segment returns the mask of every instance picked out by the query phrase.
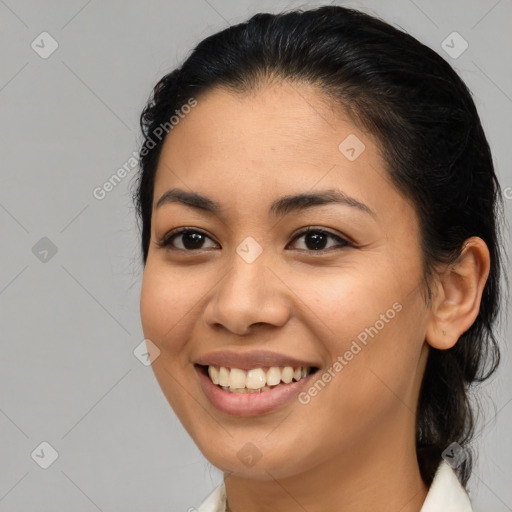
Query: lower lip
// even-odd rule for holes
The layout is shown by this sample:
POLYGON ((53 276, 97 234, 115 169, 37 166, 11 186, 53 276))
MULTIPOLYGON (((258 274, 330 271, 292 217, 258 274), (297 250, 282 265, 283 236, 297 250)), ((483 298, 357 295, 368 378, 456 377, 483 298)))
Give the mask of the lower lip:
POLYGON ((276 387, 269 390, 258 393, 244 393, 242 394, 225 391, 213 383, 200 367, 196 366, 195 369, 199 376, 201 386, 205 394, 213 405, 220 411, 230 415, 245 416, 257 415, 270 412, 288 403, 294 399, 317 372, 310 374, 298 381, 276 387))

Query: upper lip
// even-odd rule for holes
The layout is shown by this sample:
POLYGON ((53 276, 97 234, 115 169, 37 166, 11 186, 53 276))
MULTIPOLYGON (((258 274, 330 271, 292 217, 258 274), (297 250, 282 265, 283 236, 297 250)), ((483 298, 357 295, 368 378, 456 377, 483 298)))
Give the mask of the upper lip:
POLYGON ((229 368, 238 368, 244 370, 249 370, 258 367, 283 367, 290 366, 294 368, 301 367, 319 367, 313 363, 282 354, 270 351, 259 350, 244 352, 224 351, 212 352, 204 355, 195 361, 196 364, 204 366, 221 366, 229 368))

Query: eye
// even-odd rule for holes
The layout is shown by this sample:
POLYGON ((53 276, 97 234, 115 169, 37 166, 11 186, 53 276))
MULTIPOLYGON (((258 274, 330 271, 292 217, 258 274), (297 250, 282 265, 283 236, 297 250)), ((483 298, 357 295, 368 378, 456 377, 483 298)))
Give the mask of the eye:
POLYGON ((305 250, 309 252, 316 252, 321 253, 328 252, 330 248, 326 248, 325 245, 328 239, 337 241, 340 248, 349 247, 353 247, 353 244, 339 236, 319 228, 309 227, 300 233, 294 238, 293 242, 303 237, 306 248, 305 250))
POLYGON ((163 239, 157 242, 159 247, 167 247, 173 249, 187 251, 202 250, 206 248, 203 246, 205 239, 213 240, 201 231, 189 228, 179 228, 181 229, 174 230, 165 235, 163 239), (181 247, 177 247, 173 244, 175 239, 181 240, 181 247))
MULTIPOLYGON (((156 244, 160 247, 189 252, 203 250, 209 248, 204 246, 205 239, 213 242, 213 248, 219 246, 210 237, 203 232, 192 228, 179 228, 168 233, 156 244), (175 243, 176 239, 180 241, 178 247, 175 243)), ((295 236, 292 243, 304 237, 305 249, 300 249, 309 252, 323 253, 330 252, 332 246, 326 248, 326 242, 330 239, 338 243, 338 248, 353 247, 353 244, 339 236, 320 228, 309 227, 295 236)))

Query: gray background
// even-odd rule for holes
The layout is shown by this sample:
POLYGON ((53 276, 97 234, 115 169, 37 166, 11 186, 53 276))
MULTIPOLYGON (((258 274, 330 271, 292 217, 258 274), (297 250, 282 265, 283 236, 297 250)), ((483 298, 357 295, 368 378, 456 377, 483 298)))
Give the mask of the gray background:
MULTIPOLYGON (((183 511, 197 506, 221 479, 221 473, 207 462, 185 432, 165 400, 149 366, 144 366, 132 353, 143 339, 138 306, 141 275, 138 240, 129 188, 135 169, 101 201, 92 194, 139 149, 138 117, 154 83, 180 61, 201 38, 260 11, 277 12, 286 8, 317 6, 325 2, 210 0, 130 2, 89 0, 31 1, 0 0, 0 112, 1 116, 0 213, 1 247, 0 284, 0 511, 183 511), (47 469, 42 469, 31 455, 46 440, 58 453, 58 459, 47 469), (51 42, 37 37, 45 30, 58 42, 58 49, 45 60, 31 47, 33 40, 48 51, 51 42)), ((512 187, 511 161, 512 65, 512 0, 446 1, 397 0, 382 2, 365 0, 342 3, 380 16, 414 35, 449 60, 472 90, 489 139, 503 188, 512 187), (467 50, 456 59, 446 54, 440 44, 455 30, 470 44, 467 50)), ((487 411, 486 428, 478 438, 479 459, 469 486, 476 511, 512 511, 512 452, 510 438, 512 414, 512 376, 505 311, 500 325, 503 356, 502 367, 490 385, 486 385, 481 400, 487 411)), ((507 213, 510 219, 512 188, 508 188, 507 213)))

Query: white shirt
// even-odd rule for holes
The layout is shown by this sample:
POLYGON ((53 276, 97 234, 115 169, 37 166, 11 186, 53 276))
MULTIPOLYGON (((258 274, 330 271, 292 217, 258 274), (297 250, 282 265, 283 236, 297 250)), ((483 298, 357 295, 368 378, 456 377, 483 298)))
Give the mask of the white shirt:
MULTIPOLYGON (((439 465, 423 505, 420 512, 472 512, 471 502, 465 490, 460 483, 453 468, 443 459, 439 465)), ((226 512, 226 499, 224 481, 203 501, 197 512, 226 512)))

